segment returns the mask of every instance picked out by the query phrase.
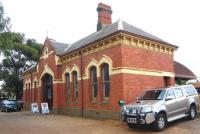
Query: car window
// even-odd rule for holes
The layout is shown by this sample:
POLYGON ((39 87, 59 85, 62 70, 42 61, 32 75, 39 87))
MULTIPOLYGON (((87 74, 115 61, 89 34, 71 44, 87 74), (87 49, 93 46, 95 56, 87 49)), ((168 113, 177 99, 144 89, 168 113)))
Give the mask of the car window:
POLYGON ((175 90, 175 94, 177 98, 183 97, 183 93, 181 89, 182 88, 176 88, 175 90))
POLYGON ((146 91, 144 95, 143 95, 141 99, 144 100, 162 100, 164 96, 166 90, 149 90, 147 91, 146 91))
POLYGON ((188 87, 184 87, 187 94, 187 95, 191 96, 189 95, 195 95, 197 93, 195 88, 194 88, 191 86, 186 86, 188 87))
POLYGON ((169 90, 167 93, 166 97, 169 97, 175 99, 175 95, 173 90, 169 90))

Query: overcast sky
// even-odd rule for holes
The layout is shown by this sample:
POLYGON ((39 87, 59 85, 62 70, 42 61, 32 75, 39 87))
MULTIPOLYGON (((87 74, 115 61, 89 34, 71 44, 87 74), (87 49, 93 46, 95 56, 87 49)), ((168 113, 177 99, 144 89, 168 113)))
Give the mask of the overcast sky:
POLYGON ((11 17, 12 27, 12 31, 25 33, 27 38, 35 38, 38 42, 43 43, 47 35, 51 38, 61 42, 72 43, 96 31, 97 17, 97 13, 96 8, 98 3, 102 2, 111 6, 113 11, 112 17, 113 23, 119 19, 123 20, 170 43, 179 47, 174 56, 177 61, 185 65, 193 71, 196 75, 200 77, 200 17, 200 0, 1 0, 3 4, 7 16, 11 17))

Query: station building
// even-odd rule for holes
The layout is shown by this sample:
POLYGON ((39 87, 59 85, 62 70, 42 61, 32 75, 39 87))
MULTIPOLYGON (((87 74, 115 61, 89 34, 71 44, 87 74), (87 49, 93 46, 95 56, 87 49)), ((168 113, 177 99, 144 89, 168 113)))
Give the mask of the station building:
POLYGON ((68 44, 57 42, 47 37, 44 43, 41 56, 37 64, 27 70, 22 74, 23 78, 23 88, 24 102, 26 107, 29 108, 31 103, 35 102, 39 103, 44 102, 48 102, 49 106, 53 113, 60 113, 70 115, 99 118, 104 118, 115 119, 119 118, 119 112, 120 108, 118 104, 118 100, 123 100, 127 103, 136 99, 137 96, 142 94, 144 90, 152 88, 158 88, 170 86, 175 84, 174 61, 173 54, 178 47, 167 42, 138 28, 131 25, 124 21, 120 20, 113 23, 111 17, 112 12, 111 7, 100 2, 97 7, 98 17, 97 31, 83 38, 72 44, 68 44))

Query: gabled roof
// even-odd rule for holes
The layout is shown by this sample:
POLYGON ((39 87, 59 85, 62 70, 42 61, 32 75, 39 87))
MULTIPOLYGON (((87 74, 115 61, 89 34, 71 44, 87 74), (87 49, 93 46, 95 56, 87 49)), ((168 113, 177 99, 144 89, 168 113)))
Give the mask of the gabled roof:
POLYGON ((70 45, 69 44, 57 42, 53 40, 50 40, 52 48, 53 47, 54 48, 56 55, 62 55, 65 51, 66 50, 68 49, 70 45))
POLYGON ((37 68, 37 64, 33 65, 27 69, 22 73, 22 76, 30 72, 32 72, 36 70, 37 68))
POLYGON ((192 71, 182 64, 178 62, 174 61, 175 76, 176 77, 184 78, 195 79, 196 77, 196 76, 192 71))
POLYGON ((85 46, 89 44, 105 37, 119 31, 124 32, 135 35, 136 36, 145 38, 151 40, 159 42, 164 44, 170 46, 177 48, 177 46, 172 45, 169 43, 159 38, 144 31, 125 22, 126 21, 119 20, 118 21, 107 26, 98 31, 91 34, 74 43, 72 43, 70 47, 67 50, 66 48, 64 54, 65 54, 72 51, 76 50, 85 46))
MULTIPOLYGON (((77 50, 90 44, 100 40, 118 32, 122 32, 126 33, 131 34, 137 37, 146 38, 146 39, 161 43, 165 45, 173 47, 178 48, 178 47, 167 42, 157 37, 142 30, 127 23, 127 22, 120 20, 118 20, 118 21, 107 26, 102 28, 102 29, 87 36, 71 44, 62 43, 49 39, 50 43, 51 41, 50 45, 54 48, 56 55, 60 55, 58 56, 64 55, 73 51, 77 50)), ((24 73, 28 72, 34 69, 36 66, 32 69, 30 68, 25 71, 24 73)))

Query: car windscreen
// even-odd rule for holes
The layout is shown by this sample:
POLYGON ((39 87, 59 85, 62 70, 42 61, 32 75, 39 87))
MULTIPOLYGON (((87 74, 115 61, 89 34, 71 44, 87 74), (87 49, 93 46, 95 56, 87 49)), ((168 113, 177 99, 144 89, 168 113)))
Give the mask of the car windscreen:
POLYGON ((4 101, 5 104, 10 105, 16 104, 16 102, 14 101, 4 101))
POLYGON ((162 100, 164 97, 164 93, 165 95, 166 90, 148 90, 150 91, 146 91, 142 97, 141 99, 144 100, 162 100))

